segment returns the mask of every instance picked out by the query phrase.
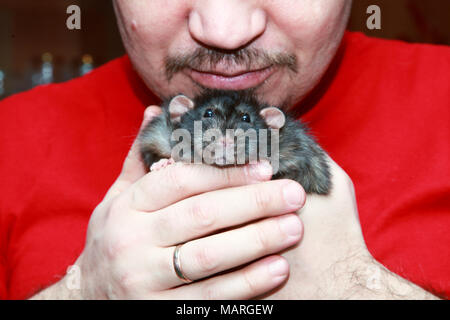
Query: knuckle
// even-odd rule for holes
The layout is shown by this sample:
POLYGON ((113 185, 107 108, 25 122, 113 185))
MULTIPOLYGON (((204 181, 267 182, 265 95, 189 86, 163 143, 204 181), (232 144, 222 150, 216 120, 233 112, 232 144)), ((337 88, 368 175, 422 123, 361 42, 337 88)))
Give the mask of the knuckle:
POLYGON ((106 253, 108 257, 112 260, 116 260, 124 250, 126 246, 126 244, 123 239, 119 238, 114 238, 110 240, 109 240, 106 245, 106 253))
POLYGON ((253 238, 255 239, 258 252, 260 254, 267 253, 270 248, 270 243, 266 232, 261 224, 258 224, 254 226, 253 231, 254 235, 253 238))
POLYGON ((142 296, 140 290, 142 279, 139 275, 134 274, 128 271, 124 268, 117 271, 116 278, 114 285, 110 285, 108 292, 108 297, 112 299, 121 299, 125 298, 130 299, 135 299, 142 296))
POLYGON ((255 279, 257 278, 253 277, 250 271, 244 269, 242 273, 243 275, 243 279, 245 287, 246 287, 249 294, 249 296, 253 296, 259 293, 257 280, 255 279))
POLYGON ((203 286, 201 296, 202 296, 204 300, 218 300, 223 299, 218 289, 218 286, 213 282, 214 283, 210 283, 206 284, 203 286))
POLYGON ((333 174, 334 179, 340 184, 348 184, 352 183, 350 176, 341 168, 337 166, 336 166, 334 171, 333 174))
POLYGON ((259 188, 254 191, 254 195, 253 196, 256 207, 257 210, 263 212, 267 210, 268 209, 271 202, 271 197, 269 193, 265 192, 264 193, 264 189, 259 188))
POLYGON ((217 269, 219 265, 218 260, 216 256, 210 248, 206 247, 201 247, 203 248, 196 249, 193 254, 194 259, 195 263, 198 267, 199 270, 202 275, 209 275, 215 272, 217 269))
POLYGON ((164 172, 166 181, 167 183, 174 192, 180 192, 185 191, 185 190, 188 186, 186 182, 187 181, 188 181, 186 172, 187 168, 183 168, 186 166, 172 165, 167 168, 165 168, 164 172))
POLYGON ((122 272, 119 277, 117 281, 120 288, 125 292, 130 292, 133 287, 135 282, 133 278, 135 278, 128 272, 122 272))
POLYGON ((208 210, 204 205, 198 201, 194 201, 188 208, 187 215, 189 220, 193 222, 193 225, 201 230, 209 229, 213 226, 215 222, 215 218, 212 210, 208 210))
POLYGON ((168 235, 169 237, 172 233, 173 227, 171 216, 171 214, 165 213, 160 212, 158 215, 154 216, 152 223, 150 224, 150 228, 149 233, 155 240, 159 239, 160 244, 168 242, 168 235))
POLYGON ((107 257, 113 260, 119 260, 119 257, 125 252, 131 248, 134 247, 137 241, 137 236, 131 233, 124 232, 120 230, 113 229, 107 232, 105 241, 106 247, 106 251, 107 257))
POLYGON ((342 169, 339 167, 334 173, 333 178, 334 176, 334 183, 336 184, 337 188, 335 189, 340 190, 345 194, 349 194, 347 193, 354 194, 354 185, 352 180, 348 174, 342 169))
POLYGON ((223 177, 221 177, 225 184, 226 185, 233 185, 234 178, 233 173, 234 172, 230 169, 221 169, 223 170, 219 170, 219 171, 222 176, 223 177))

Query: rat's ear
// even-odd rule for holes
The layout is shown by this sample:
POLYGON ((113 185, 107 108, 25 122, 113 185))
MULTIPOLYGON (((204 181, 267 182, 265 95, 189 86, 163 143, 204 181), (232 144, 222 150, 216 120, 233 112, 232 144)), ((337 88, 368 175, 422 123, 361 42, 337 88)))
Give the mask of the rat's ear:
POLYGON ((260 115, 265 121, 268 126, 273 129, 278 129, 282 128, 285 124, 286 120, 284 113, 279 109, 275 107, 269 107, 265 108, 260 111, 260 115))
POLYGON ((184 95, 178 95, 171 99, 171 100, 168 107, 169 112, 171 121, 176 122, 180 121, 181 116, 190 110, 194 108, 194 102, 190 99, 184 95))

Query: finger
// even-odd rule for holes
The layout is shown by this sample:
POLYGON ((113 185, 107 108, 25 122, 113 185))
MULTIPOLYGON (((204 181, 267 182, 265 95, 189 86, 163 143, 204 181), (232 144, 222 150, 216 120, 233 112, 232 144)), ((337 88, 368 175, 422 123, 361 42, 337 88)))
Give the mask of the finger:
MULTIPOLYGON (((144 165, 140 155, 138 139, 136 138, 125 160, 120 174, 118 180, 128 181, 130 184, 134 182, 141 177, 147 173, 147 171, 144 165)), ((156 116, 162 112, 161 108, 157 106, 150 106, 145 110, 144 114, 144 118, 140 128, 139 132, 156 116)))
MULTIPOLYGON (((121 192, 141 177, 145 175, 147 171, 141 159, 139 150, 139 146, 137 137, 136 137, 127 155, 123 164, 121 172, 119 176, 115 182, 111 187, 105 197, 106 198, 114 196, 121 192)), ((158 116, 162 111, 160 107, 156 106, 150 106, 145 109, 144 114, 143 120, 140 127, 139 132, 156 116, 158 116)))
POLYGON ((221 229, 230 227, 267 217, 276 216, 297 211, 305 204, 305 193, 300 184, 291 180, 271 180, 263 183, 224 189, 202 194, 180 201, 169 207, 158 211, 147 220, 149 232, 152 236, 154 243, 161 246, 171 246, 204 236, 221 229))
POLYGON ((225 300, 248 299, 256 297, 276 288, 286 280, 289 273, 289 266, 287 262, 283 257, 277 256, 270 256, 253 263, 241 269, 222 275, 165 291, 161 297, 163 299, 177 299, 225 300))
POLYGON ((302 232, 302 226, 299 218, 293 214, 289 214, 279 217, 266 219, 256 223, 215 235, 188 242, 180 248, 180 256, 182 253, 183 263, 183 271, 188 278, 195 280, 201 279, 226 270, 239 266, 268 255, 278 252, 295 244, 300 240, 302 232))
MULTIPOLYGON (((279 217, 266 219, 243 227, 185 243, 179 249, 179 258, 183 273, 188 278, 194 280, 198 280, 243 265, 260 258, 283 250, 297 243, 301 238, 303 229, 299 217, 293 213, 279 217)), ((161 277, 167 281, 166 288, 174 287, 183 283, 178 277, 173 268, 165 268, 161 277)), ((172 259, 175 247, 165 248, 165 255, 160 257, 165 261, 169 261, 172 259)))
POLYGON ((219 168, 211 166, 199 164, 194 164, 176 163, 165 168, 148 174, 134 184, 128 193, 131 208, 140 211, 152 211, 164 208, 178 201, 197 194, 218 189, 237 186, 269 180, 272 175, 272 168, 268 162, 264 161, 257 164, 237 167, 225 168, 219 168))

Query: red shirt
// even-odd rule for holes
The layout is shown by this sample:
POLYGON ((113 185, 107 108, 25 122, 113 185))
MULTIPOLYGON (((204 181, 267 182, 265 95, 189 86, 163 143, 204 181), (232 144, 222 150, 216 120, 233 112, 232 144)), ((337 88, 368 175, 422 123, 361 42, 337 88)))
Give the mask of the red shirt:
MULTIPOLYGON (((448 79, 450 72, 450 47, 421 45, 367 38, 360 33, 347 33, 334 63, 319 86, 298 108, 321 144, 335 161, 349 174, 355 185, 361 224, 366 243, 372 255, 392 271, 441 296, 450 298, 450 128, 450 87, 448 79)), ((125 56, 109 63, 80 78, 65 83, 44 86, 4 99, 0 104, 0 298, 20 299, 29 297, 41 289, 59 280, 82 251, 90 215, 118 175, 122 164, 139 128, 145 106, 159 102, 147 89, 132 69, 129 59, 125 56)))

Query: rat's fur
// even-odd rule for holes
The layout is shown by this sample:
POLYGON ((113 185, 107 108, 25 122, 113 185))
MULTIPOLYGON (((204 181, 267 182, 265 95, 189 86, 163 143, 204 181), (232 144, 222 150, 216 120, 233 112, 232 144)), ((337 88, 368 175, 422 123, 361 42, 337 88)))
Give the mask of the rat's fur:
MULTIPOLYGON (((139 137, 141 154, 146 166, 150 167, 153 163, 163 158, 170 158, 172 147, 177 143, 170 140, 173 130, 180 128, 187 129, 194 137, 194 121, 198 120, 202 121, 203 130, 214 128, 221 130, 225 135, 225 129, 241 129, 246 130, 252 127, 257 132, 261 129, 270 129, 260 111, 271 106, 258 102, 250 93, 242 91, 232 91, 209 90, 193 99, 193 108, 182 114, 180 118, 175 121, 171 116, 169 109, 171 98, 163 103, 163 113, 154 119, 144 128, 139 137), (216 115, 211 118, 205 118, 204 114, 207 109, 212 109, 216 115), (240 121, 241 116, 246 113, 252 118, 250 123, 240 121)), ((327 194, 331 187, 329 167, 326 160, 326 154, 310 135, 308 135, 306 125, 285 115, 284 125, 279 130, 279 168, 273 179, 287 178, 297 181, 301 184, 307 193, 327 194)), ((246 147, 247 156, 249 151, 246 147)), ((267 149, 270 151, 270 144, 267 149)))

